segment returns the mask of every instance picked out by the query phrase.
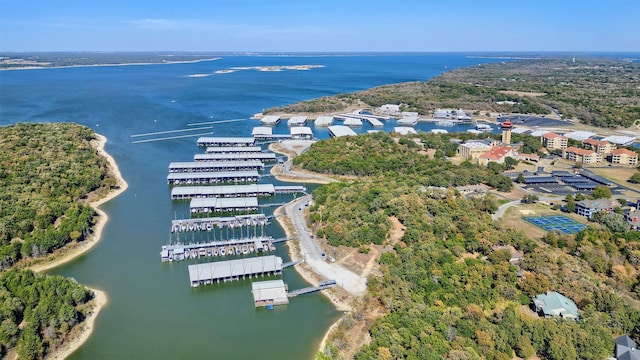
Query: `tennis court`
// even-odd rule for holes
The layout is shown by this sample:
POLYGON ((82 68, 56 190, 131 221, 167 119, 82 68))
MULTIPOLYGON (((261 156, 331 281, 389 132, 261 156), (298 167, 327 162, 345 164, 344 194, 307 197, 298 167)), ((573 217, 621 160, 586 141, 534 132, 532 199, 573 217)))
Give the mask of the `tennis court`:
POLYGON ((556 230, 560 231, 566 234, 574 234, 580 231, 586 227, 586 226, 571 219, 565 216, 561 215, 554 215, 550 216, 546 216, 524 217, 525 220, 547 231, 551 231, 556 230))

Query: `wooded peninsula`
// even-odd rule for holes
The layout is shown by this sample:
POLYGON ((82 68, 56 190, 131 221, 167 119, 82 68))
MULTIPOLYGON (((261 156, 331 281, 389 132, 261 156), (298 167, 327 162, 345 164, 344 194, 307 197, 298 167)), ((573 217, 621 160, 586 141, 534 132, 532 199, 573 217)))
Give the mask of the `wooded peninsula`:
POLYGON ((5 355, 14 350, 21 359, 37 359, 59 347, 75 335, 74 328, 86 318, 90 309, 87 304, 94 296, 93 292, 72 280, 58 276, 39 275, 22 268, 44 259, 54 251, 69 244, 84 242, 91 233, 95 218, 94 210, 88 205, 92 200, 103 196, 117 185, 116 179, 109 173, 106 161, 90 143, 97 137, 88 127, 66 123, 21 123, 0 128, 0 268, 4 271, 0 277, 0 354, 5 355))

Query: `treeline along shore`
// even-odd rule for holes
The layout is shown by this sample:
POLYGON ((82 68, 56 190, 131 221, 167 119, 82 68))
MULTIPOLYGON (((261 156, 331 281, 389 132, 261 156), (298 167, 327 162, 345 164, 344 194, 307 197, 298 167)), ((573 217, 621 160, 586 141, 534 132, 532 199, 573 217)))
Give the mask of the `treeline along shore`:
POLYGON ((2 355, 24 359, 49 358, 64 358, 78 348, 91 332, 93 322, 100 309, 106 302, 106 294, 83 286, 70 279, 38 273, 72 259, 91 248, 98 241, 107 217, 97 206, 124 191, 127 185, 120 174, 114 160, 104 150, 106 138, 81 125, 66 123, 21 123, 0 128, 0 156, 2 163, 0 170, 0 265, 3 271, 0 275, 0 291, 1 305, 0 342, 2 355))

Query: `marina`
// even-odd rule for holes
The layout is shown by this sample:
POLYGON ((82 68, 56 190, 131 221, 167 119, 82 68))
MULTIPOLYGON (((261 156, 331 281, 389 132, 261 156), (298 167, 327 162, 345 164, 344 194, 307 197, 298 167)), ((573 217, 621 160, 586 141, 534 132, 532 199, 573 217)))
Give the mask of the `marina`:
POLYGON ((218 172, 196 172, 170 173, 167 177, 167 183, 171 185, 185 185, 211 183, 222 183, 226 182, 245 183, 257 182, 260 178, 260 174, 256 171, 220 171, 218 172))
POLYGON ((261 126, 259 127, 254 127, 252 130, 252 137, 257 140, 269 140, 273 138, 273 127, 261 126))
POLYGON ((231 255, 244 255, 275 250, 273 238, 268 236, 261 236, 259 237, 252 237, 237 239, 213 241, 204 243, 181 244, 181 243, 165 245, 162 246, 160 255, 163 262, 181 261, 187 259, 194 259, 202 257, 222 256, 231 255))
POLYGON ((277 158, 276 154, 271 152, 263 152, 259 153, 230 153, 226 154, 216 153, 199 153, 194 155, 194 161, 198 162, 203 161, 243 161, 256 160, 264 162, 275 162, 277 158))
POLYGON ((188 269, 189 275, 189 279, 191 287, 197 287, 203 284, 207 285, 216 282, 224 282, 250 278, 278 275, 282 275, 283 263, 282 258, 271 255, 249 258, 189 265, 188 269))
POLYGON ((244 196, 265 197, 269 197, 278 194, 303 193, 307 190, 304 186, 275 186, 272 184, 247 184, 243 185, 204 186, 185 186, 172 188, 171 195, 171 200, 180 200, 198 198, 240 197, 244 196))
POLYGON ((218 212, 249 212, 258 210, 258 202, 257 197, 237 197, 233 198, 195 198, 190 200, 190 213, 194 214, 218 212))
POLYGON ((214 147, 232 147, 251 146, 255 146, 255 139, 251 137, 200 137, 197 141, 197 146, 214 147))
POLYGON ((169 164, 169 173, 202 172, 237 171, 246 171, 251 170, 260 171, 264 170, 264 164, 259 160, 241 160, 239 161, 219 161, 215 162, 211 161, 206 162, 202 161, 198 162, 173 162, 169 164))

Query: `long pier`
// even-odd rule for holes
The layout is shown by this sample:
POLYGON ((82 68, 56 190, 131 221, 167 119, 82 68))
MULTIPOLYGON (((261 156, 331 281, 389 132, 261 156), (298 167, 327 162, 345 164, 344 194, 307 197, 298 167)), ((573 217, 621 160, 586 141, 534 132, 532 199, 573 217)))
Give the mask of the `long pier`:
POLYGON ((256 252, 263 252, 275 250, 273 237, 267 236, 260 236, 258 237, 244 238, 236 239, 187 244, 175 244, 163 245, 161 249, 161 261, 166 262, 181 261, 187 259, 194 259, 202 257, 222 256, 231 255, 245 255, 256 252))
POLYGON ((332 287, 336 285, 336 284, 335 280, 329 280, 327 281, 322 282, 317 286, 312 286, 299 289, 289 292, 288 292, 287 296, 290 297, 295 297, 301 295, 315 292, 327 289, 332 287))

